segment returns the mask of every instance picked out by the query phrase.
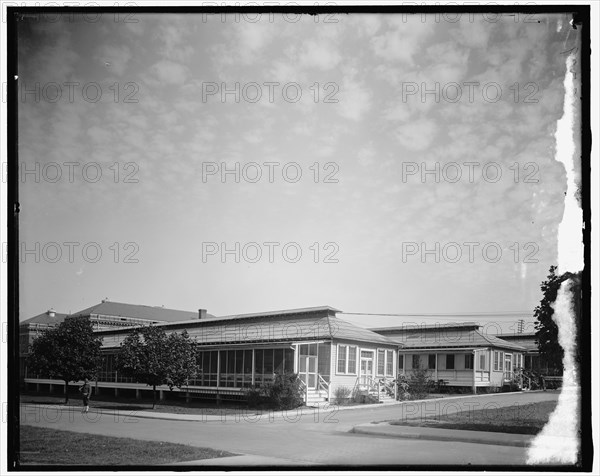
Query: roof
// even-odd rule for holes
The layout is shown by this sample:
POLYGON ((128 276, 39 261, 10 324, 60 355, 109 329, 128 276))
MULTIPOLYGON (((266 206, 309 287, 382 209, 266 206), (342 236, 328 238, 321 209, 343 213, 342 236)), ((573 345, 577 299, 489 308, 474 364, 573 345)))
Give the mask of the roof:
MULTIPOLYGON (((322 340, 347 340, 397 346, 396 342, 386 337, 342 320, 331 314, 335 309, 328 307, 272 312, 230 317, 226 319, 205 319, 166 324, 159 324, 154 327, 162 327, 168 332, 180 332, 185 330, 194 341, 202 345, 233 344, 250 344, 270 342, 292 342, 322 340)), ((96 332, 103 337, 103 347, 117 347, 135 327, 124 329, 103 330, 96 332)))
POLYGON ((480 324, 473 322, 455 322, 457 323, 433 324, 423 324, 421 325, 412 323, 400 326, 375 328, 369 328, 374 332, 385 334, 394 334, 407 331, 423 329, 432 329, 475 328, 481 328, 480 324))
MULTIPOLYGON (((115 302, 105 300, 100 303, 72 314, 73 317, 87 316, 94 314, 109 316, 134 318, 135 319, 143 319, 151 321, 168 322, 174 322, 190 320, 194 319, 198 320, 198 312, 175 310, 157 306, 139 305, 115 302)), ((215 317, 207 313, 213 319, 215 317)))
POLYGON ((510 334, 500 334, 495 336, 498 338, 519 345, 525 348, 527 352, 538 352, 537 338, 535 333, 514 333, 510 334))
MULTIPOLYGON (((421 349, 454 348, 493 347, 521 351, 525 351, 525 347, 503 340, 491 335, 486 335, 477 328, 480 326, 466 325, 468 326, 442 327, 423 327, 408 329, 396 328, 394 336, 388 337, 399 343, 404 349, 421 349)), ((383 332, 388 334, 392 332, 389 329, 383 332)))
POLYGON ((36 324, 55 325, 59 324, 64 321, 68 314, 55 312, 53 316, 49 315, 48 311, 23 321, 19 323, 20 325, 29 324, 36 324))

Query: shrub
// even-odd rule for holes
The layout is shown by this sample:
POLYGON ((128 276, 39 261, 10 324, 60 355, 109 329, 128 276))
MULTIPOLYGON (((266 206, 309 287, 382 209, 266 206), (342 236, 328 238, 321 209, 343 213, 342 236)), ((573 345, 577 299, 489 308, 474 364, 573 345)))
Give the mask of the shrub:
POLYGON ((336 402, 339 403, 346 401, 350 397, 352 393, 351 389, 345 386, 340 386, 335 389, 334 393, 334 397, 336 402))
POLYGON ((409 391, 410 385, 405 375, 400 375, 396 382, 398 399, 401 400, 408 400, 412 397, 409 391))
POLYGON ((300 385, 300 380, 297 374, 289 372, 282 374, 276 374, 273 382, 265 386, 266 394, 269 402, 275 409, 286 410, 295 408, 303 404, 302 391, 300 385))
POLYGON ((431 378, 432 372, 426 369, 416 368, 412 370, 410 378, 408 381, 410 394, 415 399, 425 398, 432 390, 436 384, 431 378))
POLYGON ((249 408, 258 408, 261 404, 265 402, 266 398, 265 397, 265 389, 260 385, 254 385, 249 387, 244 390, 244 395, 247 402, 249 408))

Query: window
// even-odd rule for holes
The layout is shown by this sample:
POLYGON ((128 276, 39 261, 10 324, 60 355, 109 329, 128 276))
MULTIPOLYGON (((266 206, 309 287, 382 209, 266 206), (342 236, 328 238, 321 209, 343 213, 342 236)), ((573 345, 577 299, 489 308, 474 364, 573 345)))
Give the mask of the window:
POLYGON ((338 345, 337 361, 337 374, 356 374, 356 362, 357 350, 355 346, 338 345))
POLYGON ((436 355, 434 354, 429 354, 428 357, 428 369, 435 369, 436 367, 436 355))
POLYGON ((357 350, 355 346, 351 346, 350 348, 349 346, 348 357, 348 369, 347 373, 352 374, 356 374, 356 360, 357 350))
POLYGON ((505 356, 504 352, 500 352, 500 363, 499 370, 503 371, 504 369, 504 362, 505 356))
POLYGON ((498 371, 500 369, 499 366, 499 353, 498 351, 494 351, 493 356, 494 361, 493 362, 493 369, 494 371, 498 371))
POLYGON ((473 369, 473 354, 465 354, 464 358, 465 360, 465 369, 473 369))
POLYGON ((347 363, 347 346, 339 345, 338 348, 337 373, 346 373, 347 363))
POLYGON ((399 354, 398 357, 398 367, 399 371, 404 370, 404 356, 403 354, 399 354))
POLYGON ((384 375, 385 369, 385 350, 379 349, 378 348, 377 355, 377 375, 384 375))
POLYGON ((420 367, 420 356, 416 354, 415 353, 412 357, 412 368, 415 369, 419 369, 420 367))
POLYGON ((452 371, 455 367, 455 358, 454 354, 447 354, 446 357, 446 369, 452 369, 452 371))
POLYGON ((393 351, 391 350, 387 350, 386 353, 386 376, 393 376, 394 371, 393 366, 393 351))
POLYGON ((484 353, 480 353, 479 358, 479 370, 486 370, 486 354, 484 353))

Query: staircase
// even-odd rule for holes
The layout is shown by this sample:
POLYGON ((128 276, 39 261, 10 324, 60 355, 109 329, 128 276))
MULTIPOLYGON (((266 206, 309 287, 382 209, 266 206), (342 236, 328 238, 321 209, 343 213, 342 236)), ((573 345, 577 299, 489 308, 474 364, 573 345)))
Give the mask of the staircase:
POLYGON ((392 384, 383 379, 378 381, 370 377, 364 377, 357 380, 356 386, 359 391, 367 394, 379 403, 392 403, 396 401, 392 384))
POLYGON ((327 401, 327 394, 322 391, 309 389, 306 393, 305 401, 305 405, 310 407, 317 406, 327 401))

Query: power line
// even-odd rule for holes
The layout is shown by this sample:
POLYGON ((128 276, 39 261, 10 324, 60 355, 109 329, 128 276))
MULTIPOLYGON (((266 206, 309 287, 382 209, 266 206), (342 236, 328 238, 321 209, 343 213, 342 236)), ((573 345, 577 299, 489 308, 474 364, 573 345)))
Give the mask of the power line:
POLYGON ((370 313, 348 312, 340 312, 339 314, 353 315, 372 316, 401 317, 417 317, 436 318, 440 320, 449 320, 442 318, 446 317, 450 318, 465 317, 506 317, 530 315, 532 317, 532 311, 509 311, 505 312, 487 312, 475 313, 471 312, 459 313, 370 313))

